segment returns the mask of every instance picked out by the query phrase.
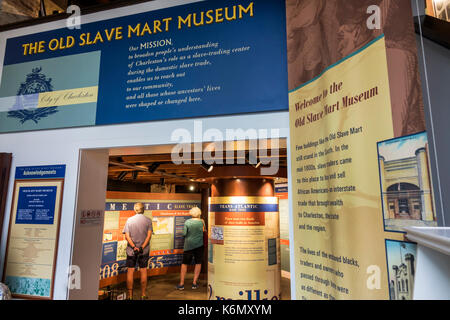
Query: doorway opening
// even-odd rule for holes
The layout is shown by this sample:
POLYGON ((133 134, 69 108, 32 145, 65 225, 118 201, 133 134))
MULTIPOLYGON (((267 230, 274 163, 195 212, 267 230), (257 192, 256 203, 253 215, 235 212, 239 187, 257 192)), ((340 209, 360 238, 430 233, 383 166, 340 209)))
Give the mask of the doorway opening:
MULTIPOLYGON (((151 219, 153 227, 147 273, 148 281, 146 296, 151 300, 186 300, 229 299, 234 294, 235 298, 255 300, 272 299, 290 300, 289 215, 287 176, 287 139, 277 139, 276 143, 270 139, 263 142, 257 140, 255 145, 264 145, 266 150, 253 153, 254 140, 227 143, 219 152, 216 144, 202 143, 201 152, 193 152, 179 164, 180 150, 173 145, 116 148, 108 150, 107 184, 104 205, 104 218, 101 237, 101 259, 99 266, 98 299, 127 299, 127 278, 126 251, 128 243, 123 232, 126 221, 134 215, 134 204, 140 202, 145 206, 144 215, 151 219), (180 276, 184 245, 183 229, 186 221, 192 218, 189 212, 194 206, 201 209, 201 218, 205 221, 207 232, 198 289, 191 289, 194 265, 189 265, 183 292, 176 289, 180 276), (248 277, 256 277, 247 283, 261 283, 260 288, 245 284, 248 277)), ((141 297, 140 272, 134 272, 133 300, 141 297)), ((192 144, 184 149, 196 150, 196 146, 192 144)))

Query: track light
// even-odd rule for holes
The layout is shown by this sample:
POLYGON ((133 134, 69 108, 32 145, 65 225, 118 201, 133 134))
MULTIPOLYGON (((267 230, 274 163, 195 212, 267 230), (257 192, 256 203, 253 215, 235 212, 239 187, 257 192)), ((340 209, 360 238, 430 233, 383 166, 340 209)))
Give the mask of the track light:
POLYGON ((208 164, 204 161, 203 160, 201 165, 203 169, 209 173, 213 171, 212 170, 215 168, 213 167, 215 166, 211 165, 208 164))
POLYGON ((128 173, 127 171, 123 171, 118 175, 117 179, 120 181, 124 180, 124 179, 128 173))
POLYGON ((148 168, 149 172, 153 174, 157 170, 160 165, 160 163, 154 163, 148 168))
POLYGON ((261 161, 258 161, 257 164, 252 164, 252 166, 256 169, 260 167, 261 163, 261 161))
POLYGON ((250 159, 250 154, 247 154, 246 157, 246 162, 251 165, 256 169, 260 167, 261 163, 262 162, 257 160, 259 159, 255 156, 256 163, 251 162, 250 159))

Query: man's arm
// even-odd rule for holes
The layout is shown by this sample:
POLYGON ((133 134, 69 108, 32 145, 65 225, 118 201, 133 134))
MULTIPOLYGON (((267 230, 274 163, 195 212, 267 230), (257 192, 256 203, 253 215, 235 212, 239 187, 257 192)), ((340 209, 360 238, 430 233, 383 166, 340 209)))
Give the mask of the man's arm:
POLYGON ((126 232, 125 235, 127 241, 130 246, 134 249, 135 249, 135 245, 130 236, 129 232, 126 232))
POLYGON ((152 231, 150 229, 147 234, 147 236, 142 246, 142 248, 145 248, 149 243, 152 235, 152 231))

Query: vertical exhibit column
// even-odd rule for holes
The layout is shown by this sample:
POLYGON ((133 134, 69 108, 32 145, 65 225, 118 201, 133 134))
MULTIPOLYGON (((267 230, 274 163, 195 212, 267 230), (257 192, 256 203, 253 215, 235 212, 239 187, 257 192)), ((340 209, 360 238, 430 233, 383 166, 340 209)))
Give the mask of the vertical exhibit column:
POLYGON ((256 178, 223 178, 212 181, 211 196, 209 200, 209 217, 208 276, 208 299, 215 300, 241 299, 246 300, 277 300, 281 298, 280 282, 281 278, 280 238, 278 198, 274 196, 274 185, 272 179, 256 178))

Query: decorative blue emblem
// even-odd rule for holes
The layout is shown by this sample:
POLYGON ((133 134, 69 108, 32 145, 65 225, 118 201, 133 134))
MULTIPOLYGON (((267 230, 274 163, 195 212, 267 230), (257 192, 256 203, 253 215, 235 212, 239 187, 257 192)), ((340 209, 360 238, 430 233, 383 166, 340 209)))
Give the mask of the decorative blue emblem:
POLYGON ((33 121, 37 124, 40 120, 49 116, 50 115, 58 112, 57 107, 35 108, 27 108, 27 105, 37 105, 37 100, 39 93, 54 91, 51 83, 52 79, 47 77, 41 73, 42 69, 40 66, 32 70, 32 73, 28 74, 25 83, 22 83, 18 91, 16 102, 12 109, 8 113, 8 117, 14 118, 18 118, 23 125, 27 121, 33 121))

